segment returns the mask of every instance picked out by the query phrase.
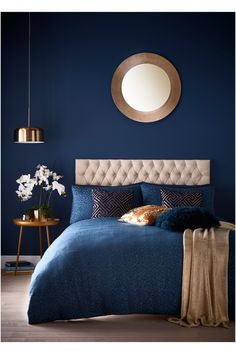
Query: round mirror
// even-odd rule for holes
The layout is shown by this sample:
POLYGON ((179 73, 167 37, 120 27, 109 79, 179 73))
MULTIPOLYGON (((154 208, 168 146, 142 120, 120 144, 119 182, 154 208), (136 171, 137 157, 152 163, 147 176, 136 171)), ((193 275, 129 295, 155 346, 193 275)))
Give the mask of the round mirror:
POLYGON ((171 91, 171 87, 169 78, 165 71, 159 67, 155 65, 151 64, 140 64, 130 69, 125 75, 122 81, 121 88, 122 94, 126 102, 133 108, 140 111, 147 112, 155 110, 161 107, 167 101, 171 91))
POLYGON ((111 89, 113 99, 118 109, 126 116, 134 120, 142 122, 152 122, 166 117, 176 106, 179 100, 181 91, 181 84, 179 76, 174 66, 165 58, 153 53, 141 53, 132 56, 123 61, 118 67, 113 75, 111 89))

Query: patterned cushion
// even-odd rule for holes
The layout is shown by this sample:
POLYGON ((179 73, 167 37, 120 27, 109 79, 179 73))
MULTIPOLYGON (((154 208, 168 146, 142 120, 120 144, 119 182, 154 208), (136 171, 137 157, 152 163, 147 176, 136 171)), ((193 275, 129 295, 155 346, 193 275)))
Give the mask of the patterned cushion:
POLYGON ((92 218, 109 217, 121 217, 125 213, 131 208, 133 202, 134 194, 132 191, 128 190, 111 191, 100 189, 92 189, 93 207, 92 218))
POLYGON ((158 216, 160 216, 163 211, 167 210, 165 207, 156 205, 148 205, 140 207, 130 210, 130 211, 122 216, 119 220, 122 221, 132 224, 141 225, 152 225, 155 221, 158 216))
POLYGON ((199 207, 201 206, 202 198, 202 193, 198 192, 190 192, 182 193, 174 192, 169 190, 161 189, 160 191, 162 199, 162 205, 168 208, 183 207, 199 207))

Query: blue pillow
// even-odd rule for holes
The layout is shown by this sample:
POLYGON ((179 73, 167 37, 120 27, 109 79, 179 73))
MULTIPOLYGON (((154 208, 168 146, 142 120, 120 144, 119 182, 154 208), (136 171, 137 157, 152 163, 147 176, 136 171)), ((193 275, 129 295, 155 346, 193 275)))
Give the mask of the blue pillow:
POLYGON ((141 187, 143 199, 143 205, 162 205, 162 200, 160 190, 162 188, 166 190, 172 191, 174 192, 181 193, 198 192, 202 194, 201 206, 210 212, 214 214, 214 187, 210 185, 192 186, 180 186, 152 184, 142 182, 141 187))
POLYGON ((124 190, 128 190, 132 192, 134 196, 132 205, 131 209, 138 207, 142 205, 142 195, 141 191, 140 184, 133 184, 135 185, 117 186, 106 186, 84 185, 76 185, 72 186, 72 193, 73 197, 71 214, 70 221, 70 225, 78 221, 86 219, 90 219, 92 217, 93 207, 92 189, 96 188, 100 189, 104 189, 109 191, 124 190))
POLYGON ((193 230, 198 228, 209 229, 212 227, 216 227, 220 226, 219 220, 211 213, 204 208, 184 207, 183 208, 179 207, 180 208, 174 208, 166 211, 161 214, 156 220, 155 225, 163 229, 174 231, 182 232, 187 229, 193 230))

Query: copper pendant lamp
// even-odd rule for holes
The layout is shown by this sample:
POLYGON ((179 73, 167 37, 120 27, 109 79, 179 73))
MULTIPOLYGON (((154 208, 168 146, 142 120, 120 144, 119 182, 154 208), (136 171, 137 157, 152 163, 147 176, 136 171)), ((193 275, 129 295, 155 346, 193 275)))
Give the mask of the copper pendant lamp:
POLYGON ((31 70, 30 63, 31 65, 30 59, 31 61, 30 55, 31 33, 30 12, 29 15, 29 28, 28 49, 28 122, 27 127, 23 127, 17 128, 14 131, 14 142, 17 143, 44 143, 44 132, 42 128, 31 127, 30 124, 30 118, 31 111, 30 103, 31 86, 30 88, 31 82, 31 73, 30 68, 31 70))

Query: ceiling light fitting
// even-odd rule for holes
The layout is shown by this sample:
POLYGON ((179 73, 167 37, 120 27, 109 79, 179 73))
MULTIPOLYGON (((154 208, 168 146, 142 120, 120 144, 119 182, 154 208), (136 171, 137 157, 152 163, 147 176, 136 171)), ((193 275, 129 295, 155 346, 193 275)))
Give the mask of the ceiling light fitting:
POLYGON ((14 131, 14 142, 17 143, 44 143, 44 132, 42 128, 31 127, 30 125, 31 111, 31 29, 30 12, 29 15, 29 25, 28 46, 28 126, 26 127, 16 128, 14 131))

